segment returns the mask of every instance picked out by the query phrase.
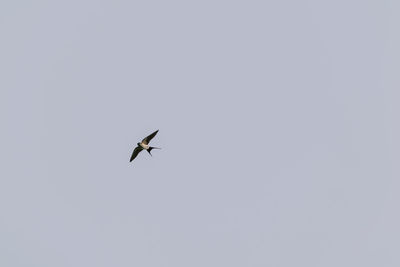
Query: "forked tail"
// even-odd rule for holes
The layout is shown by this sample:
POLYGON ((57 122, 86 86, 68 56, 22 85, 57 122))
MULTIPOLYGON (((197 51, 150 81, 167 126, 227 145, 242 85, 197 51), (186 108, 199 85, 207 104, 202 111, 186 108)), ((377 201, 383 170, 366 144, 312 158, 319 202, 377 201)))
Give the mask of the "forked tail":
POLYGON ((152 147, 150 146, 147 150, 147 151, 152 157, 151 150, 154 149, 162 149, 157 147, 152 147))

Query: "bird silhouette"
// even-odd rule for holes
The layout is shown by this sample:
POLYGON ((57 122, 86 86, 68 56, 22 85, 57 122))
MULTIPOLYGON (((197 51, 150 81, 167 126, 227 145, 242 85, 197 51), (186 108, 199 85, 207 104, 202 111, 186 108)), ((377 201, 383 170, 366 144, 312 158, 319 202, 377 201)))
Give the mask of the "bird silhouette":
POLYGON ((142 150, 146 150, 152 157, 151 150, 154 149, 161 149, 161 148, 149 146, 149 142, 153 139, 158 132, 160 130, 157 130, 148 136, 143 139, 140 143, 137 143, 137 147, 134 149, 130 159, 130 162, 132 162, 142 150))

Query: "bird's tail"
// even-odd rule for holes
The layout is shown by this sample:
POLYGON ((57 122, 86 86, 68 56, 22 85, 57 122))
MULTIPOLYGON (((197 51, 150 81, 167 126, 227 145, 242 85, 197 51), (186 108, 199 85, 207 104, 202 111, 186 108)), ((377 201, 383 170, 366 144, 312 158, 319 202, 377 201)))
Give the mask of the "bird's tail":
POLYGON ((154 147, 149 147, 147 150, 147 151, 152 157, 151 150, 154 149, 160 149, 162 148, 154 147))

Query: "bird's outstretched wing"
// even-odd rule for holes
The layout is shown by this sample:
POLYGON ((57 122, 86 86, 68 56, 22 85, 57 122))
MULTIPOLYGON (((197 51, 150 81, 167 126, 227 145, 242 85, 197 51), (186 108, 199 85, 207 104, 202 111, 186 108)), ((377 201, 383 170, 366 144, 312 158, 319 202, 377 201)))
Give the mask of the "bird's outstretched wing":
POLYGON ((153 137, 157 134, 159 130, 158 130, 154 132, 153 133, 146 137, 142 140, 142 143, 148 145, 146 144, 150 144, 149 143, 153 137))
POLYGON ((130 161, 131 162, 135 159, 138 154, 144 149, 138 146, 134 149, 134 150, 131 156, 130 161))

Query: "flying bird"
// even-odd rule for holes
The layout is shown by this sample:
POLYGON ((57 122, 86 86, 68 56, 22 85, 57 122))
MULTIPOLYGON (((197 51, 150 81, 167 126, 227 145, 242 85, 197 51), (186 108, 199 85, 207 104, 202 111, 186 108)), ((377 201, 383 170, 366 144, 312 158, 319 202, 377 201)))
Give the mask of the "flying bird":
POLYGON ((143 150, 146 150, 152 157, 151 150, 154 149, 161 149, 161 148, 149 146, 149 142, 153 139, 158 132, 160 130, 157 130, 148 136, 143 139, 140 143, 137 143, 137 147, 134 150, 131 156, 130 161, 131 162, 135 159, 138 154, 143 150))

